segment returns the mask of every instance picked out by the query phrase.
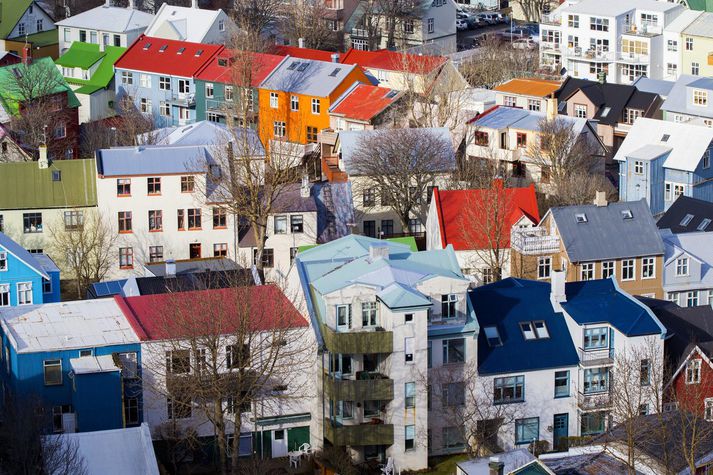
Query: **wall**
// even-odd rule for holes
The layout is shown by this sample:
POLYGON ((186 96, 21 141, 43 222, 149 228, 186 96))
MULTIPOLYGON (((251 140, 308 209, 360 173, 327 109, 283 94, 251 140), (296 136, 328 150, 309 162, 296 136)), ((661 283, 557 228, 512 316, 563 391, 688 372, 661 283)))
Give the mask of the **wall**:
POLYGON ((99 430, 106 430, 124 427, 124 417, 123 410, 117 410, 117 408, 123 409, 121 371, 95 373, 74 375, 72 401, 77 417, 77 431, 85 432, 99 430))
POLYGON ((713 38, 698 36, 693 36, 682 33, 680 39, 679 47, 681 51, 681 57, 680 74, 692 74, 692 63, 696 62, 699 66, 699 71, 698 75, 706 77, 713 75, 713 65, 709 65, 708 57, 713 50, 713 38), (686 50, 686 39, 693 39, 693 50, 686 50))
MULTIPOLYGON (((6 271, 0 271, 0 284, 9 284, 10 288, 10 306, 18 306, 18 296, 17 287, 19 283, 24 283, 29 282, 32 286, 32 303, 37 304, 43 303, 42 276, 35 270, 31 268, 12 254, 7 251, 7 256, 8 262, 6 271)), ((6 250, 0 246, 0 253, 6 250)))
POLYGON ((19 41, 24 41, 25 35, 31 35, 36 33, 55 29, 54 22, 50 16, 33 1, 21 18, 8 35, 7 38, 14 38, 19 41), (43 22, 41 28, 38 28, 38 23, 39 21, 43 22), (22 33, 20 29, 21 24, 25 29, 22 33))

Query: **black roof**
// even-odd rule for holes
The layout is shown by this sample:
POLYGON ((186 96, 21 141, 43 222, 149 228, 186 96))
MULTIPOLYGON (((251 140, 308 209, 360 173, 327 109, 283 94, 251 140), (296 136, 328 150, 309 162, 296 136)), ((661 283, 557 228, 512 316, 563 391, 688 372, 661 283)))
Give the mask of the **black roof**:
POLYGON ((660 229, 670 229, 674 234, 701 231, 697 229, 701 222, 705 219, 711 220, 711 224, 702 231, 713 231, 713 203, 706 201, 681 195, 657 221, 657 227, 660 229), (681 224, 688 213, 694 217, 685 226, 681 224))
MULTIPOLYGON (((625 109, 630 108, 639 109, 644 111, 643 117, 652 117, 658 109, 662 101, 658 94, 639 91, 635 86, 593 81, 569 77, 562 83, 560 88, 554 93, 559 102, 565 102, 580 89, 593 104, 597 105, 597 110, 593 118, 603 124, 612 125, 622 121, 625 109), (605 113, 606 107, 611 108, 605 113)), ((566 114, 566 107, 559 112, 566 114)))

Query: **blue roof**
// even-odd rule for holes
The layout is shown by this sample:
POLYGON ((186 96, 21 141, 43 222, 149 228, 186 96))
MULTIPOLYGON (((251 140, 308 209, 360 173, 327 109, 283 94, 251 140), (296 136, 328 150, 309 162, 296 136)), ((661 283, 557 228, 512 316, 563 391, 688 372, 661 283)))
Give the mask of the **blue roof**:
POLYGON ((469 294, 481 331, 478 337, 478 371, 482 374, 512 373, 562 367, 575 366, 580 362, 563 314, 554 312, 550 299, 550 284, 545 282, 509 278, 498 282, 477 288, 469 294), (550 338, 526 340, 519 326, 520 321, 545 321, 550 338), (488 345, 483 327, 496 325, 503 345, 492 347, 488 345))
POLYGON ((713 90, 713 79, 711 78, 703 77, 701 78, 696 80, 690 83, 689 84, 690 87, 696 87, 694 88, 713 90))
POLYGON ((665 333, 665 328, 648 308, 630 296, 620 290, 613 279, 601 279, 588 281, 567 283, 565 289, 567 301, 561 304, 565 311, 580 325, 600 323, 608 323, 627 336, 659 335, 665 333))
POLYGON ((426 307, 431 306, 431 302, 429 299, 413 289, 400 283, 393 283, 377 294, 377 297, 388 307, 392 309, 426 307))
MULTIPOLYGON (((541 122, 547 116, 544 113, 505 106, 498 106, 497 108, 479 118, 471 124, 475 127, 480 127, 498 130, 513 127, 522 130, 539 131, 541 122)), ((587 123, 587 119, 573 117, 559 114, 558 119, 562 121, 571 123, 574 130, 578 132, 584 129, 587 123)))
POLYGON ((203 173, 207 171, 208 164, 213 163, 209 147, 203 146, 152 146, 122 147, 97 150, 97 170, 100 175, 109 176, 156 175, 186 173, 203 173))
MULTIPOLYGON (((50 278, 41 262, 36 257, 21 246, 4 233, 0 232, 0 246, 17 258, 46 279, 50 279, 50 278)), ((47 269, 52 271, 55 269, 47 269)))

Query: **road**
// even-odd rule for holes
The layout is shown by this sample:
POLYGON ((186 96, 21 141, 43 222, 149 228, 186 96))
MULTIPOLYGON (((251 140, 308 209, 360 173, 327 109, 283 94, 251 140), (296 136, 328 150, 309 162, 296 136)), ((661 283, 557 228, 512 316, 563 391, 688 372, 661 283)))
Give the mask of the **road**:
POLYGON ((484 27, 480 27, 473 30, 459 31, 457 33, 457 43, 459 44, 472 45, 472 39, 481 35, 485 33, 501 31, 509 29, 510 25, 508 24, 498 24, 494 25, 489 25, 484 27))

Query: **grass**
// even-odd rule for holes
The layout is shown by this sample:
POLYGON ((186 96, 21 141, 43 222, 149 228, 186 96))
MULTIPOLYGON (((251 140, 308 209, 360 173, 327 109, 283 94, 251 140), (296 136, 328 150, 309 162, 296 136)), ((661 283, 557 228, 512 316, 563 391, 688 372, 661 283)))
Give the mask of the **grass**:
POLYGON ((467 454, 456 454, 447 456, 433 457, 429 459, 429 466, 434 467, 425 473, 428 475, 453 475, 456 471, 456 463, 462 461, 466 460, 469 458, 467 454))

